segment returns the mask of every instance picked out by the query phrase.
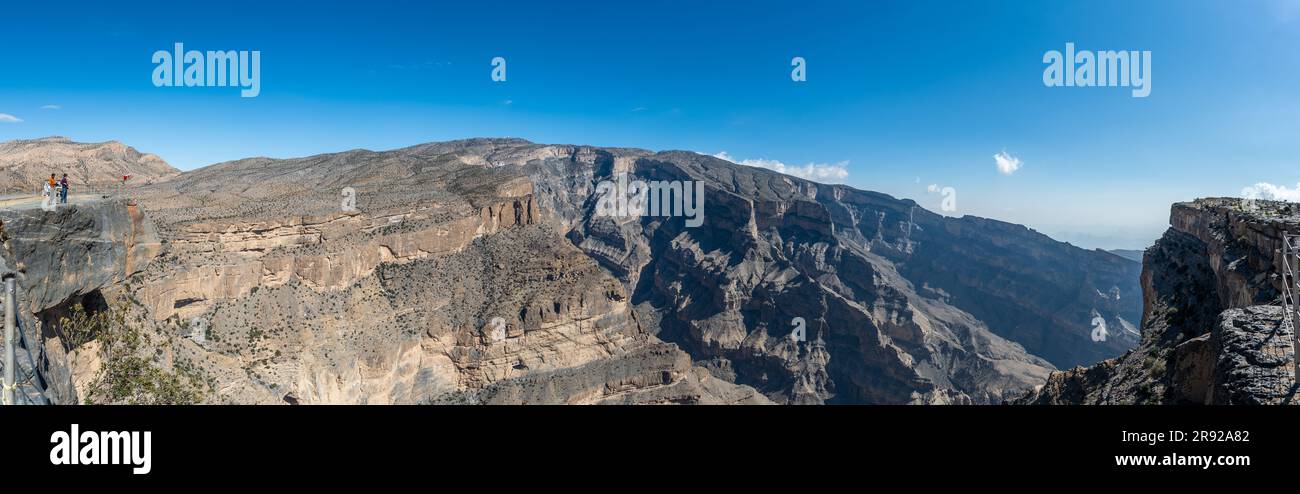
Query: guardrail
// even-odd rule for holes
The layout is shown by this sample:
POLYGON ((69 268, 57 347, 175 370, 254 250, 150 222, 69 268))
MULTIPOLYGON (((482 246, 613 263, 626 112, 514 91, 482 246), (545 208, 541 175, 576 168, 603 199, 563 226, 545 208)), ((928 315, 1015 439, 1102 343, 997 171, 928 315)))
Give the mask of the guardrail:
POLYGON ((1283 292, 1284 326, 1292 331, 1293 337, 1293 357, 1296 361, 1293 367, 1296 382, 1300 384, 1300 335, 1297 331, 1296 324, 1300 309, 1296 298, 1300 291, 1300 273, 1296 272, 1300 265, 1300 234, 1291 234, 1283 231, 1283 240, 1284 246, 1282 254, 1283 274, 1283 292))
POLYGON ((0 386, 0 401, 5 405, 18 404, 18 397, 27 404, 51 404, 46 392, 47 386, 38 364, 44 364, 43 347, 38 347, 38 357, 33 357, 31 349, 32 345, 26 338, 26 332, 18 315, 16 277, 15 273, 3 273, 4 323, 3 382, 0 386), (23 347, 27 368, 20 380, 18 373, 21 367, 17 361, 17 351, 19 346, 23 347), (31 392, 16 393, 20 387, 29 387, 31 392))
POLYGON ((0 396, 4 405, 11 405, 15 403, 14 394, 16 388, 15 375, 15 332, 17 324, 17 311, 15 275, 7 272, 4 276, 4 306, 5 310, 4 319, 5 332, 4 337, 4 353, 3 386, 0 396))

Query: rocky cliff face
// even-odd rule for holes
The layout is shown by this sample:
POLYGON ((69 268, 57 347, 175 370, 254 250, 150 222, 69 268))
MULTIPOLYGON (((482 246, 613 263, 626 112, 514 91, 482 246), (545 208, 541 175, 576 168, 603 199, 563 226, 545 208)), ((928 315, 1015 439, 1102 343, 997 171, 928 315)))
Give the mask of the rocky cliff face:
POLYGON ((1145 254, 1142 278, 1144 303, 1141 344, 1127 354, 1089 368, 1081 367, 1053 374, 1042 388, 1022 399, 1020 403, 1053 404, 1162 403, 1231 404, 1269 404, 1292 403, 1295 393, 1293 331, 1283 325, 1280 298, 1283 282, 1283 232, 1300 230, 1300 207, 1292 204, 1260 201, 1257 208, 1249 209, 1236 199, 1205 199, 1173 205, 1169 231, 1145 254))
POLYGON ((40 192, 43 182, 53 173, 60 175, 67 172, 73 192, 85 192, 88 187, 105 188, 117 186, 124 175, 132 175, 131 184, 147 183, 167 179, 181 173, 156 155, 143 153, 116 141, 100 143, 78 143, 62 137, 48 137, 39 139, 0 142, 0 193, 21 193, 36 194, 40 192))
MULTIPOLYGON (((614 272, 632 290, 634 302, 658 321, 658 336, 679 345, 720 378, 753 386, 775 401, 789 403, 995 403, 1031 385, 1057 363, 1088 361, 1123 351, 1126 343, 1121 334, 1104 343, 1090 341, 1090 316, 1102 313, 1117 328, 1138 316, 1137 264, 1107 253, 1082 251, 1019 226, 978 218, 946 218, 886 195, 810 182, 690 153, 671 152, 646 155, 596 151, 590 158, 593 178, 611 180, 623 172, 644 180, 704 182, 707 213, 699 229, 661 218, 609 218, 582 211, 568 213, 576 225, 569 235, 573 243, 614 272), (789 338, 796 317, 807 323, 807 341, 797 343, 789 338)), ((540 164, 531 172, 538 183, 548 184, 548 172, 540 164)), ((575 189, 556 182, 548 190, 575 189)))
MULTIPOLYGON (((254 403, 995 403, 1024 394, 1059 367, 1118 355, 1134 342, 1123 329, 1139 316, 1138 264, 1105 252, 1078 250, 1020 226, 974 217, 947 218, 886 195, 815 183, 691 153, 533 144, 515 139, 474 139, 379 152, 361 150, 289 160, 255 158, 213 165, 130 193, 156 242, 149 256, 119 255, 132 273, 103 296, 132 301, 132 316, 165 339, 157 363, 198 368, 215 380, 221 401, 254 403), (640 180, 699 183, 704 189, 701 225, 692 227, 681 217, 602 215, 598 190, 621 175, 640 180), (1093 341, 1091 321, 1100 317, 1112 329, 1106 341, 1093 341)), ((51 294, 49 304, 70 304, 72 295, 51 294)), ((95 285, 64 273, 79 290, 95 285)), ((96 364, 82 361, 73 367, 83 374, 96 364)))
POLYGON ((624 286, 566 241, 541 207, 532 183, 514 167, 499 167, 492 152, 516 141, 471 141, 448 147, 432 145, 385 153, 358 151, 294 160, 253 159, 214 165, 136 194, 166 240, 162 254, 145 270, 133 294, 155 323, 176 333, 174 355, 216 377, 224 400, 246 403, 767 403, 766 398, 749 388, 722 381, 697 368, 677 347, 659 342, 636 316, 624 286))
POLYGON ((19 312, 28 331, 27 342, 41 342, 48 361, 39 364, 50 387, 51 398, 58 403, 76 402, 72 368, 75 357, 69 356, 65 336, 58 331, 54 324, 73 303, 102 308, 105 304, 105 292, 120 296, 128 279, 140 272, 161 249, 162 245, 153 224, 136 205, 120 200, 106 200, 86 205, 74 205, 47 212, 40 209, 0 210, 0 272, 16 273, 19 296, 19 312))

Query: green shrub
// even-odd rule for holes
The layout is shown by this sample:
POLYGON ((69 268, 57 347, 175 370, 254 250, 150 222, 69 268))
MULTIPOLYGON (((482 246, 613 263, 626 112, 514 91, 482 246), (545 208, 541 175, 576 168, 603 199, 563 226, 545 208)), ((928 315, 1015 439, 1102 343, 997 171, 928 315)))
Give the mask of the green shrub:
POLYGON ((165 370, 157 365, 153 356, 162 352, 152 342, 147 332, 127 323, 128 303, 89 315, 80 305, 73 306, 71 316, 60 319, 60 329, 67 339, 69 348, 76 348, 92 340, 100 342, 101 368, 91 382, 83 399, 86 404, 191 404, 204 402, 211 388, 211 382, 203 378, 199 371, 188 366, 179 366, 175 372, 165 370))

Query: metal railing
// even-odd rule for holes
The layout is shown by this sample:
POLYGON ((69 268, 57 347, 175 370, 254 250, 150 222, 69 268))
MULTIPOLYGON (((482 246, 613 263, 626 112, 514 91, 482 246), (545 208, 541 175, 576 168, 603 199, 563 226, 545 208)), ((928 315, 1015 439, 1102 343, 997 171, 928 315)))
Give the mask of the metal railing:
POLYGON ((14 396, 16 387, 15 374, 15 333, 17 325, 16 281, 14 273, 5 273, 4 278, 4 324, 5 328, 4 341, 4 352, 3 387, 0 391, 0 398, 5 406, 15 404, 14 396))
POLYGON ((33 356, 31 343, 27 340, 26 331, 18 314, 16 279, 14 273, 5 273, 3 277, 4 325, 3 382, 0 389, 0 400, 5 405, 19 404, 19 400, 26 404, 42 404, 47 405, 51 403, 46 393, 47 385, 41 370, 45 363, 45 354, 42 346, 37 345, 37 355, 33 356), (26 369, 17 361, 17 354, 20 346, 25 356, 26 369))
POLYGON ((1291 331, 1293 336, 1293 357, 1296 361, 1294 365, 1295 382, 1300 383, 1300 335, 1296 331, 1297 310, 1300 310, 1296 298, 1300 291, 1300 274, 1296 271, 1300 266, 1300 234, 1291 234, 1283 231, 1283 240, 1284 246, 1282 254, 1283 274, 1283 321, 1284 329, 1291 331))

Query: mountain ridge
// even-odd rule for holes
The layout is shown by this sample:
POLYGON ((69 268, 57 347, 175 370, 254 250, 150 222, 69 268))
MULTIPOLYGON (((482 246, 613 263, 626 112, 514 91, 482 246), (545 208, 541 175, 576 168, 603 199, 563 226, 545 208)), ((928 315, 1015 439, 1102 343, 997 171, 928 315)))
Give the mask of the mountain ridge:
POLYGON ((89 188, 105 188, 119 185, 123 175, 132 175, 134 184, 164 180, 179 175, 179 171, 154 154, 141 152, 116 140, 93 143, 76 142, 61 136, 0 142, 0 184, 0 193, 39 193, 45 180, 52 174, 60 177, 67 172, 73 194, 89 188))
POLYGON ((351 151, 287 159, 249 158, 214 164, 130 190, 128 196, 152 224, 162 248, 128 283, 71 290, 139 301, 138 317, 160 333, 183 336, 169 350, 218 377, 235 402, 405 403, 416 402, 570 402, 999 403, 1038 386, 1056 367, 1118 355, 1130 343, 1120 338, 1098 343, 1088 337, 1093 316, 1119 327, 1138 313, 1136 265, 1110 254, 1079 249, 1020 225, 970 216, 950 219, 882 193, 822 184, 689 152, 536 144, 518 139, 483 139, 418 144, 390 151, 351 151), (705 184, 704 225, 687 229, 680 218, 613 218, 594 214, 596 185, 622 172, 644 180, 696 180, 705 184), (191 339, 174 324, 202 320, 211 338, 191 339), (354 190, 357 212, 340 210, 340 191, 354 190), (791 340, 790 329, 796 319, 807 323, 806 341, 791 340), (497 318, 508 336, 503 342, 490 337, 497 318), (605 380, 615 368, 629 371, 615 382, 605 380), (559 283, 579 274, 586 283, 559 283))

